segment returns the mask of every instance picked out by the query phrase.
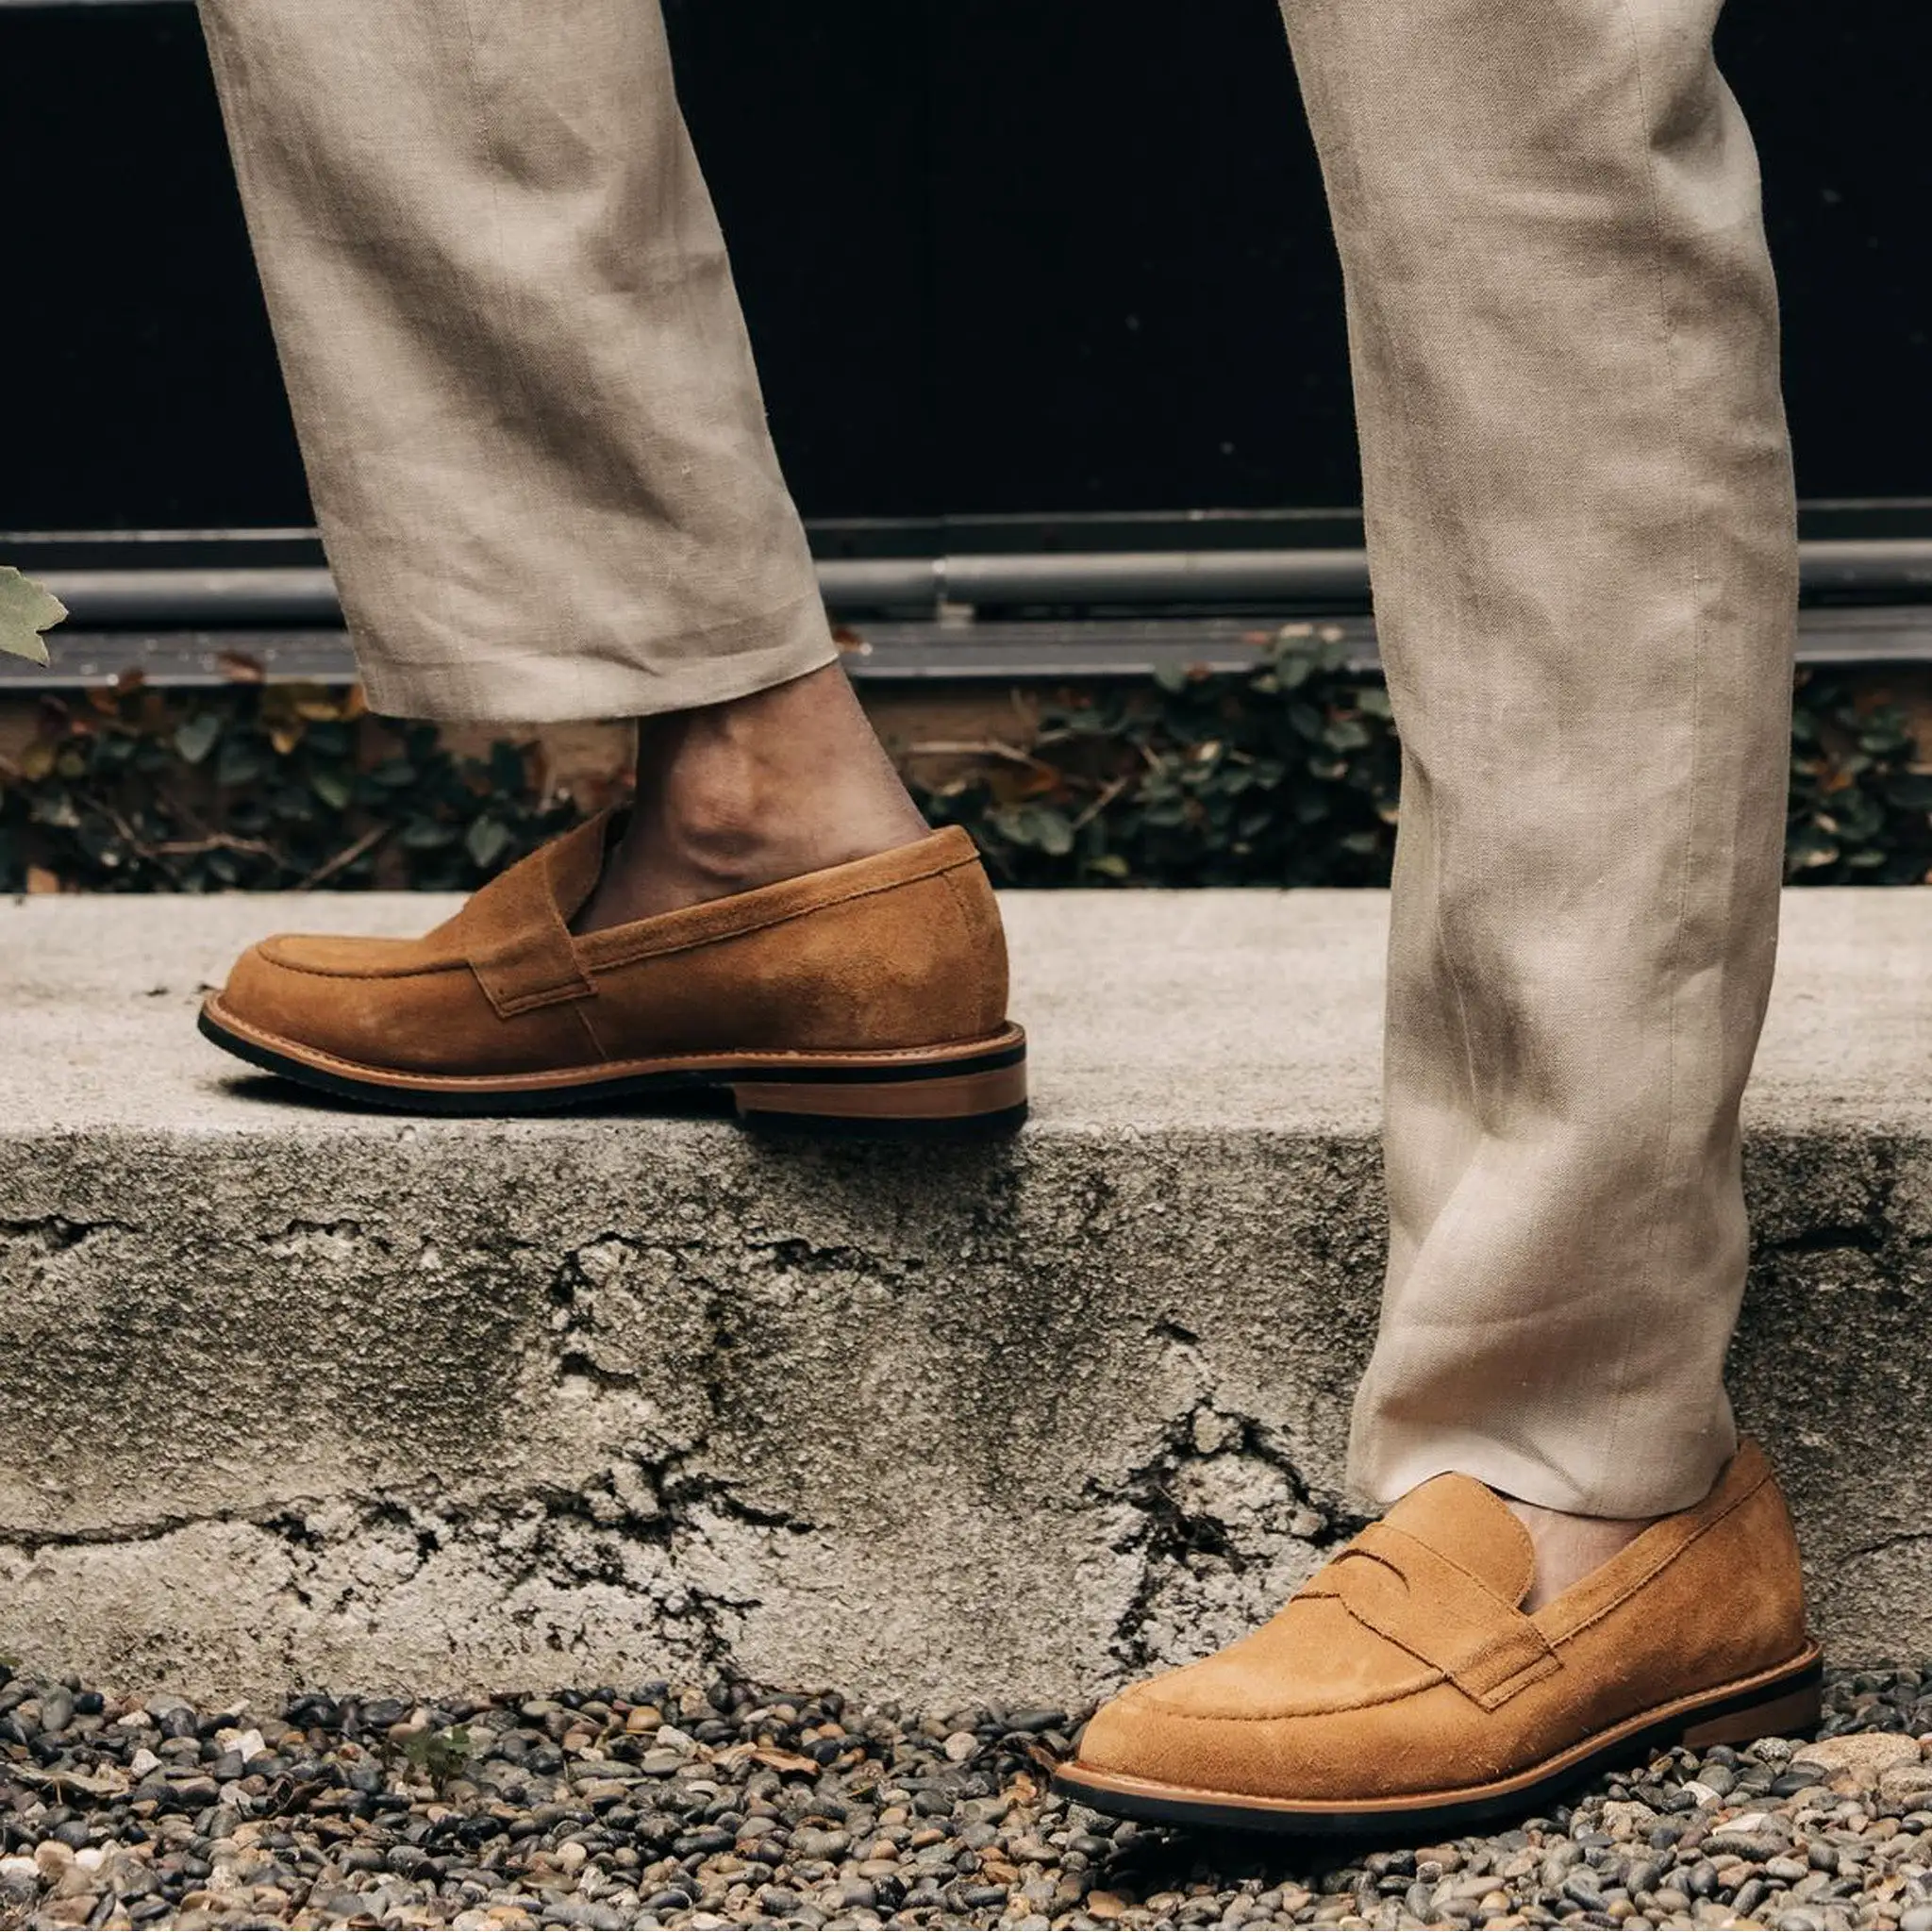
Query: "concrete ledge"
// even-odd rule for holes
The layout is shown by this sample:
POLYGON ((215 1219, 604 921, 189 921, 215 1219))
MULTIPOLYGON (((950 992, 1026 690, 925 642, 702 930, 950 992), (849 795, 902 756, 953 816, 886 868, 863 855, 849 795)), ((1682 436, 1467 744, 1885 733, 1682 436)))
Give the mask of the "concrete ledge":
MULTIPOLYGON (((978 1695, 1076 1702, 1156 1663, 1194 1657, 1270 1610, 1351 1525, 1339 1484, 1347 1400, 1373 1331, 1381 1238, 1374 1121, 1383 899, 1371 893, 1011 896, 1018 1013, 1035 1031, 1038 1123, 1009 1147, 940 1152, 754 1142, 725 1121, 623 1115, 522 1124, 413 1122, 335 1109, 242 1075, 192 1034, 192 1002, 244 941, 283 926, 417 930, 443 909, 420 898, 36 900, 0 908, 0 1649, 39 1669, 217 1697, 306 1686, 458 1690, 635 1679, 732 1660, 767 1680, 826 1681, 935 1707, 978 1695)), ((1932 893, 1821 891, 1790 895, 1786 971, 1754 1103, 1750 1167, 1761 1253, 1734 1374, 1741 1409, 1777 1453, 1806 1524, 1820 1626, 1844 1662, 1932 1650, 1932 1464, 1925 1342, 1932 1189, 1932 893)))

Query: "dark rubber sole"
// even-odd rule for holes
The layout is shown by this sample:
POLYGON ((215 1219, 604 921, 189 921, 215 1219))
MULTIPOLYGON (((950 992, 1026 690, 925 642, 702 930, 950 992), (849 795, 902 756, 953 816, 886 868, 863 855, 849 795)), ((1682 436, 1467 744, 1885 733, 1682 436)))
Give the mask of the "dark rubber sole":
POLYGON ((436 1082, 360 1076, 342 1062, 323 1065, 224 1023, 210 1000, 199 1012, 198 1029, 211 1043, 255 1068, 334 1098, 385 1110, 443 1117, 493 1118, 592 1111, 620 1103, 676 1100, 701 1094, 729 1095, 745 1125, 780 1132, 871 1138, 977 1139, 1009 1135, 1026 1119, 1024 1036, 988 1051, 946 1058, 866 1060, 856 1055, 842 1063, 754 1059, 656 1068, 602 1078, 555 1082, 436 1082))
POLYGON ((1054 1789, 1066 1798, 1111 1815, 1157 1824, 1297 1838, 1427 1841, 1439 1835, 1523 1819, 1607 1773, 1623 1771, 1663 1749, 1688 1742, 1697 1746, 1742 1742, 1808 1727, 1817 1721, 1824 1667, 1814 1652, 1808 1662, 1725 1695, 1620 1727, 1602 1741, 1566 1754, 1555 1769, 1533 1769, 1500 1784, 1463 1793, 1441 1793, 1347 1807, 1314 1806, 1208 1792, 1084 1772, 1076 1760, 1055 1774, 1054 1789))

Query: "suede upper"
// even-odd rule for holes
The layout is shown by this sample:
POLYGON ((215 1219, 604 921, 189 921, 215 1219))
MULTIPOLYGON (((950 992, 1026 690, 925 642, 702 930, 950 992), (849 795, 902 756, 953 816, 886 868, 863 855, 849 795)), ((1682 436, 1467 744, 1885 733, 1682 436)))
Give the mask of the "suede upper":
POLYGON ((1413 1491, 1313 1578, 1270 1623, 1215 1656, 1131 1690, 1097 1712, 1081 1740, 1078 1767, 1205 1791, 1326 1802, 1451 1791, 1521 1773, 1629 1718, 1801 1659, 1807 1651, 1798 1557, 1787 1509, 1760 1450, 1745 1443, 1703 1504, 1654 1524, 1610 1561, 1532 1615, 1521 1609, 1535 1574, 1528 1532, 1498 1496, 1470 1477, 1443 1474, 1413 1491))
POLYGON ((356 1066, 455 1075, 551 1071, 648 1058, 755 1052, 877 1053, 986 1038, 1004 1025, 1008 967, 998 909, 969 835, 951 827, 904 847, 754 891, 578 937, 568 926, 598 881, 609 821, 602 814, 527 858, 479 891, 450 919, 419 940, 278 935, 249 950, 237 964, 218 1002, 227 1019, 356 1066))

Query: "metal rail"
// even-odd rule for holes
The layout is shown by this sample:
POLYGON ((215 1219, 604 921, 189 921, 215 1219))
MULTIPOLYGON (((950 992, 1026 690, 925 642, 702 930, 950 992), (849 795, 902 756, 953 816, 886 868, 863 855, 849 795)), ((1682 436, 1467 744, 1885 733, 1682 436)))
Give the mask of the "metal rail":
MULTIPOLYGON (((956 554, 928 558, 823 560, 818 571, 826 604, 837 613, 885 612, 933 617, 954 610, 1142 610, 1224 607, 1364 611, 1370 595, 1366 559, 1358 549, 1002 555, 956 554)), ((77 627, 289 627, 339 625, 341 618, 329 572, 320 568, 204 568, 44 570, 38 575, 68 607, 77 627)), ((1801 548, 1803 591, 1811 600, 1932 601, 1932 540, 1856 540, 1809 541, 1801 548)))
MULTIPOLYGON (((1233 673, 1256 669, 1281 633, 1283 621, 1222 617, 946 622, 863 621, 849 642, 844 662, 857 680, 882 683, 1078 681, 1137 678, 1165 669, 1233 673)), ((358 674, 348 638, 337 629, 58 630, 50 639, 53 661, 46 669, 0 655, 0 699, 107 687, 132 671, 156 689, 215 689, 244 675, 275 683, 350 684, 358 674)), ((1920 664, 1932 662, 1932 604, 1811 609, 1801 612, 1798 659, 1807 664, 1920 664)), ((1372 621, 1364 615, 1307 619, 1294 628, 1339 650, 1349 664, 1370 670, 1380 664, 1372 621)))

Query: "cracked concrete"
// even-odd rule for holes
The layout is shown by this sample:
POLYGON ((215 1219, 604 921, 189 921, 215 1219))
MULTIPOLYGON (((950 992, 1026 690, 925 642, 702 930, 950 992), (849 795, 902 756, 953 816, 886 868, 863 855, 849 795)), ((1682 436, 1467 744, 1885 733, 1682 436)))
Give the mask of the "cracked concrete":
MULTIPOLYGON (((188 1030, 194 993, 245 939, 288 923, 407 931, 440 909, 412 900, 40 901, 0 909, 8 1035, 0 1086, 0 1650, 41 1669, 217 1698, 305 1686, 454 1690, 642 1678, 733 1662, 769 1681, 831 1682, 934 1707, 988 1695, 1069 1703, 1227 1640, 1270 1611, 1357 1523, 1341 1488, 1347 1401, 1372 1336, 1381 1241, 1374 1121, 1382 900, 1369 893, 1026 896, 1009 903, 1024 1018, 1036 1029, 1037 1124, 1008 1146, 922 1149, 749 1140, 724 1120, 622 1114, 532 1123, 413 1122, 308 1102, 231 1070, 188 1030)), ((1749 1169, 1760 1249, 1735 1377, 1741 1408, 1780 1457, 1807 1530, 1819 1623, 1841 1661, 1932 1648, 1924 1277, 1932 1241, 1932 1029, 1920 999, 1932 894, 1792 894, 1784 980, 1754 1105, 1749 1169)))

